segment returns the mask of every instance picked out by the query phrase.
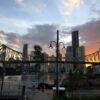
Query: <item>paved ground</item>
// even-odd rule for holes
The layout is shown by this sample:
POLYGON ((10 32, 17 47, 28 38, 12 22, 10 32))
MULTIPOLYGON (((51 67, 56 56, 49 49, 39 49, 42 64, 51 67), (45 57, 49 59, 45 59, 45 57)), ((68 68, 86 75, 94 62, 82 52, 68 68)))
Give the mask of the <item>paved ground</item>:
POLYGON ((27 100, 52 100, 52 91, 49 91, 47 90, 43 92, 44 91, 40 91, 34 90, 36 91, 27 91, 26 95, 27 94, 28 95, 27 100))
POLYGON ((77 90, 73 91, 73 95, 78 96, 100 96, 100 88, 99 90, 97 89, 91 89, 89 90, 77 90))
MULTIPOLYGON (((35 89, 36 90, 32 89, 28 89, 27 87, 26 91, 25 95, 26 93, 26 100, 52 100, 53 91, 51 90, 40 91, 35 89)), ((73 93, 74 96, 96 96, 96 95, 100 96, 100 89, 92 89, 88 90, 74 90, 73 93)), ((15 90, 11 91, 5 91, 7 90, 3 91, 5 93, 3 94, 13 95, 17 94, 21 94, 22 90, 18 91, 15 92, 15 90)), ((67 92, 66 93, 66 96, 69 96, 72 95, 67 92)))
MULTIPOLYGON (((27 94, 29 98, 26 100, 52 100, 53 91, 51 90, 45 90, 44 92, 36 90, 34 91, 27 91, 27 94)), ((100 96, 100 90, 95 89, 93 90, 74 90, 73 93, 74 96, 100 96)), ((66 96, 70 95, 68 94, 70 93, 66 92, 66 96)))

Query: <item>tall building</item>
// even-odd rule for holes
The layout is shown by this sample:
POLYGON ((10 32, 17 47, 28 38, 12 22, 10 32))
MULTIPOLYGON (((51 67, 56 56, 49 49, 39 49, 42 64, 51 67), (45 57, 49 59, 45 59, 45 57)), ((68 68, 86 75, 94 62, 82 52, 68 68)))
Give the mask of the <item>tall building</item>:
POLYGON ((72 34, 72 47, 75 48, 79 47, 79 35, 78 31, 73 31, 72 34))
MULTIPOLYGON (((66 52, 66 61, 85 61, 85 57, 84 59, 85 53, 85 47, 83 46, 79 46, 79 36, 78 31, 73 31, 72 34, 72 46, 68 46, 66 52)), ((78 64, 74 63, 72 64, 65 64, 66 68, 66 72, 69 73, 70 70, 74 71, 75 69, 82 70, 83 70, 84 66, 84 64, 78 64)))
MULTIPOLYGON (((81 47, 78 47, 76 51, 78 52, 76 52, 77 54, 77 59, 76 57, 77 61, 85 61, 84 54, 85 56, 85 47, 83 46, 79 46, 81 47)), ((84 68, 84 64, 77 64, 74 66, 74 64, 65 64, 66 68, 65 66, 66 70, 66 71, 68 74, 70 70, 74 71, 74 68, 76 65, 76 69, 81 70, 85 69, 84 68)), ((68 46, 66 52, 66 61, 73 61, 73 50, 72 46, 68 46)))
MULTIPOLYGON (((85 61, 85 47, 83 46, 81 46, 77 48, 77 60, 80 61, 85 61)), ((83 71, 85 67, 85 65, 83 64, 77 64, 77 68, 78 70, 82 70, 83 71)))
MULTIPOLYGON (((72 46, 68 46, 66 50, 66 61, 73 61, 73 51, 72 46)), ((73 72, 73 64, 68 64, 64 63, 66 64, 64 65, 66 69, 66 73, 68 74, 71 69, 73 72)))
MULTIPOLYGON (((77 57, 77 50, 79 47, 79 36, 78 31, 73 31, 72 34, 72 46, 73 54, 72 52, 73 56, 73 61, 77 61, 78 60, 77 57)), ((77 65, 75 63, 74 65, 73 63, 74 69, 76 69, 77 65)))
POLYGON ((23 49, 23 59, 24 61, 28 60, 28 45, 26 44, 24 44, 23 49))

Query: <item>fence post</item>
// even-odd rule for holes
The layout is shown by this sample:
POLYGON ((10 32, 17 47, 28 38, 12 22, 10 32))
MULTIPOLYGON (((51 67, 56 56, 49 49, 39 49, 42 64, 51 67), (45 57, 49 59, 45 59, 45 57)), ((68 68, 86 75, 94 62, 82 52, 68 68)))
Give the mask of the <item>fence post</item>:
POLYGON ((22 88, 21 100, 24 100, 25 96, 25 92, 26 86, 24 84, 22 88))

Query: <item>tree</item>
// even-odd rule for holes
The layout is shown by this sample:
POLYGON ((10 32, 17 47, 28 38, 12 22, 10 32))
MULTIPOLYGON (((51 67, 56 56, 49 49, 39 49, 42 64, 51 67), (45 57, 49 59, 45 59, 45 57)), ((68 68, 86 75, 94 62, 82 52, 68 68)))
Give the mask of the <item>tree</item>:
MULTIPOLYGON (((34 56, 33 57, 34 61, 40 61, 44 61, 44 54, 42 53, 42 49, 39 45, 35 45, 34 48, 34 56)), ((35 66, 35 70, 37 71, 41 71, 40 70, 41 63, 38 63, 36 62, 34 66, 35 66)))
POLYGON ((88 68, 87 66, 87 71, 86 76, 87 74, 87 79, 92 78, 93 74, 93 69, 90 65, 88 68))
MULTIPOLYGON (((40 45, 35 45, 34 48, 34 53, 33 60, 36 61, 44 61, 44 53, 42 53, 42 49, 40 45)), ((37 63, 34 64, 35 72, 38 72, 38 82, 40 78, 40 71, 41 67, 40 69, 42 63, 35 62, 37 63)))

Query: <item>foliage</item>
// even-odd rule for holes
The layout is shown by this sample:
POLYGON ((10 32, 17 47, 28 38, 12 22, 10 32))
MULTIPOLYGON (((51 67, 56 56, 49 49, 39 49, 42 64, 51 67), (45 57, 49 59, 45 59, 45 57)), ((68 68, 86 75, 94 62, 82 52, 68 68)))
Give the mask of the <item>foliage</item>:
POLYGON ((82 88, 85 86, 87 87, 87 80, 85 79, 83 74, 81 73, 83 72, 77 71, 73 72, 70 70, 68 77, 69 78, 64 79, 62 84, 65 88, 66 87, 67 90, 72 91, 73 89, 77 89, 82 88))
POLYGON ((91 66, 87 68, 87 78, 89 79, 93 77, 93 68, 91 66))
MULTIPOLYGON (((42 53, 42 49, 39 45, 35 45, 34 48, 34 56, 33 57, 34 61, 44 61, 44 54, 42 53)), ((34 67, 35 65, 35 71, 38 72, 40 71, 40 67, 41 63, 35 63, 34 67)))

